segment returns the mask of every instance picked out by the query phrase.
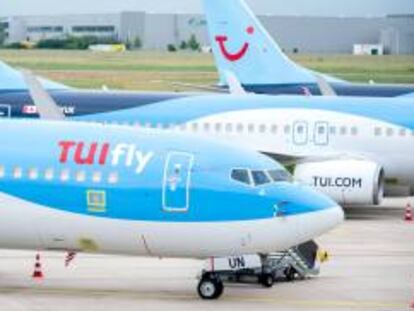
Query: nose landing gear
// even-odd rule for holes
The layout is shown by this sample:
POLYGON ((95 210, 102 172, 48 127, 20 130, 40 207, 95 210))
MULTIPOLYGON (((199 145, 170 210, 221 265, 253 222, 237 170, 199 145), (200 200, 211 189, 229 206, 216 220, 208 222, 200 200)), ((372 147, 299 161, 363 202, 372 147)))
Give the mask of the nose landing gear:
POLYGON ((197 289, 199 296, 203 299, 208 300, 212 300, 217 299, 222 295, 224 288, 224 287, 223 283, 219 277, 219 276, 214 273, 209 272, 205 272, 202 276, 198 284, 197 289))

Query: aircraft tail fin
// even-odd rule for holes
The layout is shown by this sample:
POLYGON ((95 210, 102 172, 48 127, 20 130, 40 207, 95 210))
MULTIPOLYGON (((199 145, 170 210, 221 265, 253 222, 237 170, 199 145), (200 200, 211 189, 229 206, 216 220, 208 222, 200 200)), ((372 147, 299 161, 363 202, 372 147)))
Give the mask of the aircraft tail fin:
POLYGON ((222 84, 225 84, 225 72, 233 72, 238 78, 243 85, 260 84, 282 84, 317 83, 314 75, 308 70, 296 64, 287 57, 273 39, 243 0, 203 0, 204 7, 213 51, 222 84))
MULTIPOLYGON (((0 90, 14 91, 27 90, 27 86, 22 75, 22 73, 6 64, 0 60, 0 90)), ((44 88, 48 90, 60 90, 69 89, 69 87, 64 85, 47 79, 39 78, 39 80, 44 88)))

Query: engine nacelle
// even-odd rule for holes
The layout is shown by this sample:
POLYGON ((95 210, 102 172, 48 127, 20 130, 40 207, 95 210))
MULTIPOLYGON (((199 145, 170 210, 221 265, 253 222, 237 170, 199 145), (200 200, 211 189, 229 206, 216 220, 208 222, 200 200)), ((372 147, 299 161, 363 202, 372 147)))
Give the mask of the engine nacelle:
POLYGON ((294 176, 295 180, 310 186, 322 192, 330 197, 340 204, 347 206, 358 205, 377 205, 381 203, 384 193, 384 169, 376 163, 370 161, 360 160, 330 160, 318 162, 310 162, 296 165, 294 176))

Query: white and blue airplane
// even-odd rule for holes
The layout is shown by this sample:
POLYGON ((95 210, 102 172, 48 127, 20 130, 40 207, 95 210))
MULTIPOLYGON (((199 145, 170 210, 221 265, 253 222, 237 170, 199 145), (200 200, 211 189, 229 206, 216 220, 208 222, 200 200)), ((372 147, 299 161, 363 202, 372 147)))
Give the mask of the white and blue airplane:
MULTIPOLYGON (((16 120, 0 120, 0 209, 0 247, 12 249, 78 251, 139 256, 204 258, 248 254, 266 253, 285 249, 311 239, 333 228, 343 220, 343 209, 330 199, 308 188, 288 182, 284 168, 266 157, 255 152, 189 135, 155 130, 138 130, 127 127, 56 121, 16 120)), ((197 286, 201 297, 207 299, 219 298, 223 290, 223 283, 212 273, 205 273, 197 286)))
POLYGON ((175 132, 189 132, 222 139, 261 152, 293 168, 295 179, 324 192, 343 205, 347 206, 380 204, 387 186, 400 185, 412 193, 414 189, 414 163, 411 158, 414 147, 414 108, 411 101, 406 99, 378 99, 360 98, 248 95, 244 95, 224 95, 194 96, 145 105, 135 108, 104 113, 74 117, 76 119, 169 129, 175 132))
POLYGON ((414 96, 414 87, 410 86, 391 85, 361 84, 352 83, 309 70, 295 63, 288 58, 253 13, 244 0, 203 0, 210 38, 213 51, 220 77, 220 85, 228 85, 226 76, 228 72, 234 74, 247 91, 260 94, 271 94, 275 95, 284 94, 327 95, 381 97, 414 96))

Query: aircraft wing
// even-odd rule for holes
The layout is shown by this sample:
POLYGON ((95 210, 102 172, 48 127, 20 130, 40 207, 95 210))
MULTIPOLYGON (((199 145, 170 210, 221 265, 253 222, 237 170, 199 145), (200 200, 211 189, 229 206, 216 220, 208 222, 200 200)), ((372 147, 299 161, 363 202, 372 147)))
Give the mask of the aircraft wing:
POLYGON ((34 103, 37 107, 40 117, 40 118, 50 120, 61 120, 66 119, 62 111, 53 99, 43 87, 41 83, 30 71, 26 70, 22 70, 21 72, 24 80, 28 88, 30 94, 34 103))
POLYGON ((371 160, 364 156, 355 154, 343 153, 339 153, 321 156, 300 156, 278 153, 260 152, 263 154, 281 163, 286 166, 290 166, 305 163, 317 162, 333 160, 371 160))

